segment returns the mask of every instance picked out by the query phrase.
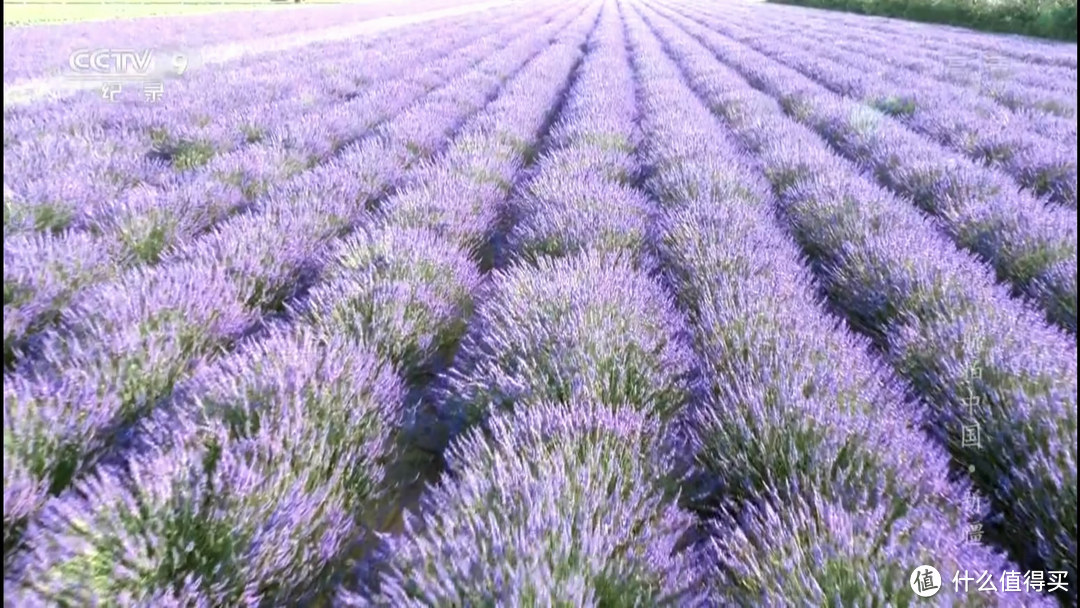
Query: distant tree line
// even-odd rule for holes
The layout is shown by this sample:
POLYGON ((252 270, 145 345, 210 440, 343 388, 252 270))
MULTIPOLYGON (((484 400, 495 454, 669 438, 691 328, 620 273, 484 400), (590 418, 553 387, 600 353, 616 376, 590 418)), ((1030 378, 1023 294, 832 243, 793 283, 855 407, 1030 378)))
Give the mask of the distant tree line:
POLYGON ((1061 40, 1077 41, 1077 0, 768 0, 772 2, 830 9, 838 9, 863 14, 902 18, 917 21, 948 24, 987 31, 1021 34, 1061 40))

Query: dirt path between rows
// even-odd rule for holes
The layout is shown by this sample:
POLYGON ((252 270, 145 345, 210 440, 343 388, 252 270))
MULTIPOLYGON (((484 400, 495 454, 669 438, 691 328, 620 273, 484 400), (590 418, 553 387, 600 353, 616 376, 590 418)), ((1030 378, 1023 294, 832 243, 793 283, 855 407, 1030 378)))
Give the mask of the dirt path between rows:
MULTIPOLYGON (((489 0, 461 6, 405 15, 376 18, 344 26, 332 27, 301 34, 290 34, 232 43, 212 45, 193 50, 190 55, 197 57, 200 66, 222 64, 247 56, 282 51, 314 43, 340 40, 361 35, 375 33, 413 24, 466 14, 498 6, 511 4, 517 0, 489 0)), ((81 91, 101 88, 102 82, 69 79, 62 77, 51 77, 25 81, 4 87, 4 107, 26 104, 45 99, 58 99, 68 97, 81 91)))

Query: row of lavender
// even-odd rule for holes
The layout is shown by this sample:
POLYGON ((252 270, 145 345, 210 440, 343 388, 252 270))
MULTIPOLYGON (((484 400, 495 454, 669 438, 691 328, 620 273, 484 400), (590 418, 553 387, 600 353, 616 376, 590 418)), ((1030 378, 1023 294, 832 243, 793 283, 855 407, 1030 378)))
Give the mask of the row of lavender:
MULTIPOLYGON (((387 56, 382 60, 344 51, 339 66, 350 75, 383 74, 347 101, 334 105, 332 89, 324 91, 326 106, 291 118, 287 107, 264 115, 270 135, 266 142, 239 142, 227 153, 228 143, 241 136, 239 129, 221 128, 215 144, 204 138, 186 139, 225 152, 200 167, 183 167, 179 172, 145 157, 150 145, 144 132, 135 129, 130 138, 105 130, 98 136, 106 143, 75 144, 88 150, 108 144, 108 152, 66 164, 72 168, 33 178, 35 159, 62 156, 34 146, 22 164, 6 167, 5 187, 26 184, 25 196, 12 196, 5 205, 5 364, 32 357, 33 343, 41 333, 67 322, 66 309, 93 285, 115 279, 125 271, 186 257, 185 250, 221 241, 222 226, 236 216, 259 216, 263 210, 324 187, 332 188, 339 164, 377 143, 387 120, 412 110, 416 101, 499 49, 532 24, 520 13, 493 19, 493 28, 476 21, 461 33, 445 36, 464 46, 451 50, 439 44, 424 44, 440 31, 424 27, 401 40, 411 47, 390 47, 402 51, 397 57, 387 56), (166 174, 159 186, 147 185, 148 173, 166 174), (43 184, 44 190, 35 192, 34 184, 43 184)), ((409 125, 401 119, 397 130, 402 137, 425 138, 423 123, 409 125)), ((184 130, 185 104, 180 104, 175 114, 163 119, 184 130)))
POLYGON ((811 9, 797 8, 788 12, 789 16, 807 17, 812 19, 829 20, 863 31, 879 32, 891 36, 901 36, 951 52, 964 52, 1010 58, 1032 65, 1040 70, 1063 68, 1077 70, 1077 52, 1076 43, 1050 41, 1037 38, 982 33, 963 28, 927 24, 899 19, 871 17, 811 9))
MULTIPOLYGON (((371 107, 373 97, 399 97, 418 89, 421 93, 468 64, 467 54, 449 54, 466 42, 518 22, 526 13, 507 9, 496 13, 464 18, 357 41, 314 45, 300 52, 279 54, 256 65, 195 74, 159 107, 133 101, 105 105, 92 95, 75 102, 38 104, 5 112, 5 187, 13 226, 5 225, 6 234, 16 230, 53 231, 85 223, 82 216, 95 215, 80 208, 97 200, 115 198, 135 185, 167 187, 191 180, 205 172, 228 174, 228 166, 237 164, 247 146, 258 144, 297 148, 297 162, 307 162, 301 153, 317 154, 334 142, 344 146, 349 140, 342 121, 358 124, 378 118, 371 107), (54 217, 43 225, 24 225, 41 214, 54 217), (318 130, 328 130, 336 137, 313 141, 318 130), (333 120, 319 125, 317 116, 330 110, 333 120), (291 76, 298 72, 308 75, 301 80, 291 76), (213 159, 217 165, 205 167, 213 159)), ((487 52, 496 50, 487 39, 487 52)))
POLYGON ((862 100, 885 113, 896 117, 911 129, 986 164, 998 167, 1036 195, 1045 195, 1053 202, 1076 209, 1076 143, 1075 90, 1059 94, 1060 99, 1054 103, 1041 99, 1053 93, 1037 87, 1029 95, 1029 109, 1017 112, 975 92, 939 82, 916 70, 883 68, 880 57, 907 56, 909 51, 902 47, 883 46, 879 40, 874 46, 845 44, 842 49, 822 42, 820 35, 806 36, 804 25, 779 22, 767 14, 748 12, 749 19, 724 19, 725 24, 740 24, 725 29, 726 33, 798 70, 840 94, 862 100), (763 34, 776 32, 775 27, 790 34, 781 44, 769 41, 763 34), (1071 118, 1067 119, 1043 112, 1044 106, 1063 111, 1068 108, 1071 118))
MULTIPOLYGON (((623 54, 619 28, 604 20, 546 154, 509 204, 508 267, 495 272, 454 363, 435 386, 435 417, 450 428, 449 478, 428 493, 405 534, 386 540, 361 576, 360 590, 343 593, 341 603, 364 605, 652 605, 708 603, 746 605, 847 605, 911 599, 910 564, 933 561, 946 568, 1002 571, 1012 565, 964 536, 982 509, 968 505, 966 486, 949 483, 947 456, 915 429, 923 414, 905 403, 901 384, 865 353, 869 344, 846 333, 821 311, 797 252, 772 218, 774 200, 753 166, 716 123, 639 18, 630 17, 629 29, 641 98, 645 165, 655 172, 646 187, 659 208, 635 188, 633 73, 623 54), (689 507, 702 514, 720 511, 710 530, 714 545, 679 551, 696 526, 686 512, 675 508, 671 491, 681 479, 689 507), (853 363, 838 372, 835 360, 853 363)), ((1036 596, 998 596, 995 604, 1050 605, 1036 596)))
MULTIPOLYGON (((1037 98, 1032 96, 1041 90, 1045 93, 1076 91, 1076 43, 1044 43, 1012 40, 996 35, 979 35, 967 40, 941 35, 945 30, 939 27, 932 28, 924 35, 906 31, 902 22, 897 22, 898 27, 874 27, 874 22, 863 17, 797 8, 781 10, 771 6, 753 7, 754 19, 768 15, 784 23, 800 22, 811 30, 850 32, 854 41, 873 40, 884 41, 910 52, 915 57, 893 56, 889 60, 903 62, 920 58, 937 59, 931 64, 923 64, 938 77, 948 81, 966 83, 1008 105, 1028 105, 1037 98), (1067 59, 1065 63, 1053 64, 1060 59, 1067 59)), ((1057 101, 1075 106, 1075 99, 1057 97, 1057 101)), ((1055 112, 1058 108, 1048 107, 1046 111, 1055 112)))
MULTIPOLYGON (((948 448, 961 471, 965 466, 976 487, 990 499, 991 512, 983 521, 990 537, 1025 566, 1068 572, 1069 581, 1076 577, 1076 445, 1076 355, 1074 338, 1048 326, 998 284, 983 264, 961 253, 912 205, 875 186, 852 165, 838 158, 818 133, 796 123, 806 114, 790 116, 778 99, 788 87, 801 86, 803 77, 693 21, 668 10, 657 9, 646 18, 690 76, 696 90, 756 157, 772 186, 786 225, 809 259, 832 306, 844 313, 851 326, 870 337, 894 370, 925 400, 927 430, 948 448), (963 434, 974 424, 980 429, 980 442, 965 441, 963 434)), ((803 106, 814 112, 815 101, 803 106)))
MULTIPOLYGON (((1052 322, 1075 335, 1077 314, 1077 217, 1075 209, 1051 208, 1017 190, 1009 178, 947 150, 910 130, 901 122, 830 91, 807 76, 731 37, 715 36, 708 41, 722 59, 736 64, 752 83, 779 99, 786 112, 821 135, 834 149, 866 169, 894 193, 907 197, 938 220, 942 228, 959 246, 975 254, 993 267, 999 280, 1011 284, 1015 293, 1034 300, 1052 322)), ((722 16, 700 17, 717 33, 731 32, 740 29, 722 16)), ((1063 155, 1068 179, 1058 185, 1076 181, 1075 153, 1063 155)), ((757 37, 752 46, 773 46, 757 37)), ((1042 164, 1049 170, 1059 161, 1049 160, 1042 164)), ((811 76, 822 77, 811 69, 811 76)), ((1034 163, 1028 167, 1038 173, 1034 163)))
POLYGON ((281 11, 253 11, 243 16, 243 27, 238 29, 235 15, 224 14, 168 17, 151 17, 129 20, 115 20, 106 24, 97 22, 28 27, 4 27, 4 62, 3 81, 6 86, 22 80, 50 76, 67 70, 69 57, 77 49, 122 48, 139 50, 167 46, 190 51, 209 44, 240 42, 269 36, 293 34, 397 14, 444 8, 453 4, 442 0, 427 0, 413 3, 409 10, 403 11, 399 3, 380 1, 367 4, 337 6, 305 7, 289 10, 283 15, 281 11))
POLYGON ((335 42, 315 42, 291 52, 240 58, 229 63, 227 68, 194 71, 169 84, 169 94, 154 104, 122 98, 111 104, 101 104, 100 95, 89 92, 66 100, 51 100, 4 109, 8 128, 5 133, 5 147, 48 134, 72 146, 67 137, 72 134, 97 143, 116 139, 117 132, 148 130, 152 128, 192 128, 197 121, 208 121, 211 116, 235 129, 241 128, 235 121, 248 114, 257 121, 272 104, 291 104, 284 110, 297 111, 323 106, 326 102, 347 100, 363 86, 374 84, 403 67, 402 60, 431 53, 428 49, 441 48, 444 54, 462 43, 461 38, 475 28, 505 26, 513 23, 513 17, 526 14, 525 7, 511 5, 438 21, 335 42), (286 78, 295 73, 305 73, 305 79, 286 78))
POLYGON ((840 47, 856 48, 889 65, 901 65, 937 80, 970 88, 1010 109, 1024 108, 1075 122, 1077 83, 1075 77, 1075 68, 1044 66, 1032 70, 1032 64, 1023 60, 974 50, 952 43, 908 37, 901 34, 854 27, 838 27, 837 21, 793 12, 773 12, 773 7, 746 7, 748 11, 738 13, 752 20, 775 19, 784 31, 796 23, 803 27, 802 32, 814 32, 840 47))
POLYGON ((628 184, 637 172, 633 152, 634 93, 614 2, 608 2, 538 163, 525 172, 506 205, 501 252, 452 366, 432 385, 430 418, 449 439, 446 478, 422 497, 419 517, 407 520, 404 533, 388 539, 371 556, 357 584, 339 596, 341 605, 654 605, 697 603, 703 574, 690 553, 676 553, 679 536, 693 525, 693 518, 675 505, 672 494, 660 486, 672 465, 664 450, 662 422, 690 399, 691 355, 675 334, 679 319, 670 300, 644 270, 652 204, 628 184))
MULTIPOLYGON (((214 118, 233 128, 236 118, 270 104, 293 104, 284 109, 296 111, 309 107, 325 106, 328 101, 341 102, 363 85, 386 77, 388 71, 401 66, 389 61, 388 54, 407 57, 413 53, 424 53, 432 43, 432 34, 442 33, 454 42, 457 28, 473 28, 485 22, 493 26, 499 21, 498 14, 513 15, 521 11, 505 9, 487 13, 355 39, 329 43, 315 43, 292 53, 281 53, 253 60, 239 60, 229 64, 228 69, 195 71, 170 84, 169 94, 154 104, 122 97, 109 104, 101 104, 99 95, 88 93, 63 100, 48 100, 26 106, 9 107, 5 113, 8 126, 4 145, 12 152, 20 150, 15 144, 28 145, 33 139, 50 135, 66 146, 110 141, 129 132, 133 135, 155 127, 192 128, 196 121, 214 118), (285 77, 299 71, 308 76, 299 82, 285 77)), ((438 42, 445 51, 455 47, 452 43, 438 42)))
MULTIPOLYGON (((779 22, 768 15, 751 13, 756 19, 732 20, 724 17, 725 33, 816 80, 836 93, 859 100, 898 119, 909 128, 991 167, 998 167, 1036 196, 1045 196, 1052 202, 1075 209, 1077 169, 1075 102, 1076 91, 1060 94, 1071 106, 1071 120, 1035 111, 1014 111, 974 92, 935 81, 917 70, 884 68, 878 52, 887 57, 908 57, 906 49, 877 44, 833 46, 816 32, 807 33, 804 25, 779 22), (785 32, 782 44, 774 37, 777 30, 785 32)), ((998 178, 994 184, 1011 192, 1017 188, 998 178)), ((1042 89, 1030 96, 1035 99, 1048 93, 1042 89)))
MULTIPOLYGON (((337 238, 370 223, 369 211, 389 189, 440 171, 417 158, 423 148, 437 153, 451 133, 495 94, 506 80, 528 63, 526 81, 544 81, 545 71, 557 70, 561 46, 546 50, 552 37, 580 11, 559 7, 556 20, 546 24, 538 17, 500 35, 512 40, 507 47, 426 96, 421 104, 387 122, 379 137, 343 156, 306 189, 295 189, 293 198, 280 198, 259 213, 231 220, 211 238, 230 254, 225 258, 212 247, 194 247, 184 259, 152 270, 130 272, 116 282, 93 289, 73 312, 70 326, 47 339, 45 365, 19 370, 5 379, 5 543, 14 545, 22 521, 34 519, 26 562, 16 570, 44 571, 27 580, 42 579, 48 592, 50 575, 61 575, 53 590, 72 598, 134 591, 127 587, 150 572, 184 568, 196 578, 210 575, 221 563, 199 570, 199 556, 186 559, 153 550, 152 538, 143 546, 164 561, 128 571, 103 589, 69 589, 89 577, 64 577, 65 550, 81 553, 79 539, 53 546, 48 532, 80 534, 80 519, 64 520, 64 515, 84 504, 102 518, 102 527, 131 525, 131 512, 94 509, 95 501, 120 501, 143 490, 163 499, 161 517, 167 522, 171 499, 160 486, 130 484, 108 468, 95 475, 101 457, 118 451, 115 441, 129 438, 123 431, 162 403, 182 412, 189 390, 198 393, 203 371, 247 333, 254 341, 279 331, 271 313, 283 307, 291 318, 303 316, 298 298, 311 288, 312 316, 331 310, 315 304, 348 298, 351 290, 363 302, 363 282, 354 285, 337 264, 349 265, 347 251, 336 262, 337 238), (86 486, 118 484, 128 492, 89 492, 88 505, 77 490, 49 500, 74 478, 89 476, 86 486)), ((291 443, 289 431, 271 426, 265 432, 281 434, 283 454, 256 453, 254 458, 270 458, 266 474, 289 462, 289 449, 295 449, 295 462, 320 463, 303 455, 325 441, 329 462, 369 446, 363 441, 343 446, 341 441, 358 441, 357 436, 335 432, 342 420, 311 412, 322 427, 311 427, 311 442, 291 443)), ((241 391, 235 408, 215 408, 241 432, 246 426, 228 414, 243 412, 244 399, 251 399, 253 444, 238 439, 237 462, 220 470, 241 466, 244 450, 271 446, 259 434, 259 403, 278 394, 269 383, 262 393, 241 391)), ((213 503, 203 527, 193 524, 192 535, 208 534, 207 560, 226 550, 212 543, 237 541, 215 533, 220 503, 213 503)), ((231 564, 243 564, 245 551, 274 551, 281 547, 252 536, 231 564)), ((102 561, 88 554, 86 568, 111 567, 124 561, 102 561)), ((236 586, 215 591, 210 579, 205 593, 234 597, 236 586)), ((238 484, 274 481, 252 479, 249 473, 228 480, 238 484)), ((470 167, 456 168, 473 180, 484 177, 470 167)), ((272 383, 278 379, 254 374, 238 377, 272 383)), ((135 433, 132 450, 153 433, 135 433)), ((131 533, 154 533, 157 520, 131 533)), ((372 426, 371 419, 357 417, 358 431, 372 426)), ((348 341, 335 352, 347 356, 354 346, 348 341)), ((316 366, 315 374, 335 373, 332 366, 316 366)), ((374 403, 393 411, 392 403, 375 398, 374 403)), ((163 429, 179 423, 166 416, 163 429)), ((387 337, 383 346, 391 349, 397 342, 387 337)), ((277 481, 298 484, 301 476, 277 481)), ((254 509, 265 503, 252 494, 254 509)), ((296 393, 299 408, 307 394, 296 393)), ((290 497, 289 487, 273 486, 290 497)), ((321 338, 308 344, 318 351, 321 338)), ((214 495, 227 503, 231 494, 214 495)), ((325 327, 326 336, 341 332, 325 327)), ((278 359, 289 365, 301 360, 278 359)), ((212 460, 220 450, 209 448, 212 460)), ((381 421, 379 408, 371 416, 381 421)), ((205 481, 215 487, 216 476, 205 481)), ((264 364, 257 356, 251 365, 264 364)), ((285 369, 283 383, 292 374, 285 369)))
MULTIPOLYGON (((718 566, 715 581, 719 605, 868 605, 914 601, 908 579, 912 564, 928 559, 949 569, 1009 567, 1000 556, 966 538, 969 521, 978 514, 968 503, 967 483, 949 483, 946 455, 917 429, 922 414, 904 400, 902 383, 868 352, 867 340, 855 337, 823 311, 799 252, 775 215, 782 203, 766 160, 747 157, 747 145, 708 112, 717 101, 703 93, 695 68, 706 65, 674 42, 651 11, 640 11, 627 23, 646 102, 647 157, 656 170, 647 187, 666 206, 658 245, 665 273, 690 321, 705 387, 702 401, 687 417, 690 499, 699 513, 716 514, 711 530, 718 566)), ((1001 605, 1035 605, 1040 599, 1000 596, 993 601, 1001 605)), ((942 601, 965 604, 964 596, 951 596, 942 601)))

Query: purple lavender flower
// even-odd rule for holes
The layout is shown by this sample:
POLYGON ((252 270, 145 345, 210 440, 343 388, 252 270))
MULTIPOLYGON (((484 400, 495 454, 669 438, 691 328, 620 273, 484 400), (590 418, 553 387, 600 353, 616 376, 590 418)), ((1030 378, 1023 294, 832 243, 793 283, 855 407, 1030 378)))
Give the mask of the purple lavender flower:
POLYGON ((343 605, 427 603, 465 605, 491 604, 646 605, 699 605, 704 584, 700 557, 689 551, 679 551, 679 544, 694 524, 693 518, 673 505, 668 494, 656 484, 666 468, 656 422, 636 411, 634 406, 616 407, 588 402, 555 405, 538 404, 492 418, 489 438, 477 428, 449 449, 455 476, 430 490, 421 500, 421 517, 406 519, 406 535, 387 540, 385 572, 377 593, 345 593, 338 599, 343 605))
POLYGON ((284 147, 281 142, 269 141, 264 144, 251 145, 239 152, 216 157, 207 164, 207 171, 220 183, 238 189, 249 200, 253 201, 269 192, 276 183, 283 182, 309 168, 312 164, 306 154, 284 147))
POLYGON ((5 380, 5 458, 14 459, 13 476, 28 474, 56 493, 82 472, 95 464, 120 431, 157 405, 200 358, 238 338, 251 324, 234 292, 220 274, 196 266, 182 265, 151 273, 134 272, 87 294, 72 309, 70 326, 60 332, 46 331, 41 338, 41 359, 20 368, 5 380))
POLYGON ((712 541, 718 565, 715 572, 713 601, 719 604, 774 606, 805 605, 856 605, 916 601, 910 581, 911 572, 920 564, 933 564, 942 574, 941 588, 934 601, 943 606, 980 604, 984 601, 1001 606, 1055 606, 1056 602, 1034 591, 1015 593, 981 591, 986 596, 973 600, 974 584, 967 593, 957 592, 947 573, 981 576, 988 572, 996 589, 1004 572, 1014 568, 1007 561, 977 544, 956 541, 953 528, 921 509, 914 509, 898 518, 886 506, 855 512, 839 507, 817 496, 779 501, 765 494, 760 502, 724 514, 714 525, 712 541))
POLYGON ((481 277, 468 254, 430 230, 387 227, 360 234, 342 244, 326 272, 327 283, 312 292, 305 306, 305 317, 317 328, 328 335, 341 334, 373 346, 379 353, 395 363, 407 378, 419 374, 439 356, 450 357, 465 330, 465 324, 473 308, 473 293, 479 288, 481 277))
POLYGON ((430 231, 458 245, 472 256, 480 257, 489 245, 498 222, 500 210, 495 203, 504 199, 507 191, 494 182, 462 176, 453 170, 441 168, 429 172, 428 179, 390 199, 384 207, 385 222, 389 225, 405 229, 430 231))
POLYGON ((111 259, 108 244, 84 234, 71 233, 58 236, 29 234, 6 236, 4 240, 4 339, 5 365, 14 360, 15 350, 25 346, 25 340, 41 330, 55 323, 63 316, 72 297, 81 288, 104 280, 117 271, 111 259))
POLYGON ((665 416, 681 409, 689 396, 689 377, 694 359, 681 341, 682 325, 673 304, 657 283, 633 268, 627 256, 589 252, 570 258, 537 260, 537 267, 517 266, 496 272, 490 292, 481 300, 455 365, 446 378, 448 385, 443 415, 467 425, 496 410, 538 400, 565 401, 588 395, 608 402, 629 403, 642 410, 665 416))
POLYGON ((541 155, 538 161, 548 167, 550 172, 563 176, 568 180, 591 179, 604 179, 630 186, 638 180, 641 171, 636 158, 627 152, 608 148, 599 150, 594 147, 584 146, 573 146, 545 152, 541 155))
POLYGON ((636 191, 613 182, 594 179, 570 180, 556 171, 544 171, 528 184, 528 193, 515 201, 516 224, 508 238, 511 250, 524 261, 532 263, 544 256, 569 256, 588 250, 611 253, 623 251, 631 255, 638 267, 647 268, 651 225, 655 211, 653 205, 636 191))
POLYGON ((341 495, 314 481, 300 463, 282 459, 279 440, 266 437, 244 441, 231 441, 222 430, 204 429, 202 446, 176 451, 163 451, 132 460, 122 469, 105 468, 79 484, 75 490, 51 501, 27 532, 27 542, 31 549, 21 565, 23 590, 30 598, 51 603, 146 605, 148 601, 192 596, 212 605, 296 602, 325 583, 326 570, 345 547, 355 525, 341 495))
POLYGON ((346 337, 305 329, 275 331, 268 337, 251 342, 232 355, 204 369, 185 387, 182 408, 189 409, 200 418, 222 421, 235 438, 265 437, 274 444, 275 458, 283 467, 289 462, 302 463, 311 483, 327 483, 334 478, 339 485, 334 491, 346 505, 369 506, 385 491, 384 469, 392 447, 391 433, 402 424, 404 390, 392 367, 368 353, 366 347, 346 337))
POLYGON ((234 290, 242 294, 247 308, 258 311, 277 311, 305 284, 309 285, 324 262, 329 234, 324 222, 325 218, 293 208, 279 215, 241 216, 205 238, 195 240, 170 254, 167 262, 189 260, 212 266, 236 286, 234 290))
POLYGON ((146 271, 137 269, 123 275, 115 283, 103 284, 84 294, 72 305, 69 324, 74 335, 85 337, 87 343, 119 356, 135 356, 135 351, 129 349, 145 341, 168 339, 182 352, 199 352, 211 345, 222 344, 238 337, 250 325, 250 317, 240 306, 240 292, 230 284, 226 274, 216 266, 201 263, 189 264, 182 263, 146 271))

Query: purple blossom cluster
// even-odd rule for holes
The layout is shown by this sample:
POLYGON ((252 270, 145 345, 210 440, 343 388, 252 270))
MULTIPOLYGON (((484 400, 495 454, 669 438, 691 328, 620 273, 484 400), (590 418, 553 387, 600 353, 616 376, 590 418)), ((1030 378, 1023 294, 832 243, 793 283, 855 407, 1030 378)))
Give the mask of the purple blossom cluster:
POLYGON ((443 414, 456 422, 455 428, 467 427, 483 420, 494 411, 516 408, 519 403, 534 400, 565 402, 577 399, 593 399, 608 403, 622 403, 658 417, 668 417, 685 406, 690 396, 689 378, 693 370, 693 358, 677 338, 681 322, 669 298, 657 283, 632 266, 626 254, 610 254, 591 250, 564 258, 540 258, 535 265, 517 265, 494 273, 491 291, 480 304, 453 369, 449 373, 443 414))
POLYGON ((430 489, 421 500, 422 517, 408 517, 403 536, 407 541, 383 547, 378 556, 386 565, 378 595, 347 590, 337 597, 338 606, 454 605, 679 606, 705 605, 700 590, 706 574, 698 556, 678 549, 694 522, 657 483, 671 464, 658 440, 659 427, 654 419, 635 410, 590 402, 553 403, 536 403, 515 412, 502 412, 490 418, 486 434, 474 428, 448 449, 450 479, 430 489))
MULTIPOLYGON (((401 164, 358 163, 356 168, 372 171, 380 187, 357 198, 345 198, 356 176, 346 173, 317 182, 309 192, 293 191, 294 198, 282 197, 261 214, 243 216, 225 225, 232 238, 210 238, 207 246, 190 248, 186 256, 148 271, 131 271, 120 281, 94 288, 74 310, 63 331, 46 333, 40 365, 22 366, 5 380, 5 410, 19 415, 5 415, 5 458, 17 464, 11 469, 22 506, 4 526, 16 530, 50 494, 60 493, 71 480, 91 474, 101 452, 123 430, 164 400, 173 402, 164 412, 165 421, 194 408, 186 406, 205 392, 197 370, 208 365, 229 368, 216 374, 237 376, 245 384, 259 381, 258 361, 292 343, 298 354, 281 362, 292 367, 307 361, 301 356, 341 330, 314 324, 316 339, 283 338, 258 353, 218 359, 221 351, 244 335, 259 330, 276 308, 286 306, 298 295, 296 282, 316 281, 327 263, 341 263, 338 278, 356 278, 347 266, 358 248, 346 242, 339 261, 332 257, 334 239, 360 223, 370 201, 402 178, 401 164), (45 423, 70 410, 69 431, 45 423)), ((588 15, 564 6, 557 19, 512 42, 504 52, 482 62, 476 69, 434 92, 419 108, 455 105, 456 111, 424 126, 448 134, 488 102, 523 65, 517 79, 549 81, 552 67, 569 72, 573 59, 566 47, 549 47, 549 37, 573 22, 567 34, 589 27, 588 15)), ((411 153, 408 130, 374 139, 367 159, 399 159, 411 153)), ((402 293, 423 304, 438 282, 421 272, 409 277, 415 286, 402 293)), ((74 531, 58 526, 34 532, 24 542, 32 550, 74 531)), ((271 395, 299 380, 296 371, 286 367, 255 395, 271 395)), ((170 444, 170 425, 154 419, 145 435, 149 444, 170 444)), ((422 324, 443 332, 451 321, 438 318, 446 312, 437 303, 422 324)), ((407 311, 409 304, 380 297, 383 319, 394 319, 394 308, 407 311)), ((377 266, 364 269, 374 271, 380 287, 394 293, 394 274, 379 274, 377 266)), ((422 346, 428 338, 420 328, 405 326, 396 328, 422 346)), ((333 382, 316 374, 298 387, 298 398, 310 393, 312 384, 333 382)), ((336 348, 346 350, 374 332, 358 327, 358 335, 336 348)), ((82 493, 74 489, 48 502, 65 504, 82 493)), ((61 593, 79 580, 62 575, 56 584, 61 593)), ((116 587, 95 590, 101 599, 120 597, 116 587)), ((328 386, 330 406, 349 412, 328 386)), ((442 255, 447 249, 435 247, 412 257, 442 255)), ((312 310, 331 303, 327 298, 312 298, 312 310)), ((58 567, 54 562, 33 571, 52 572, 58 567)), ((261 411, 267 406, 258 399, 248 410, 261 411)), ((337 434, 342 430, 331 419, 332 429, 321 433, 337 434)), ((234 406, 212 420, 231 417, 234 406)), ((313 468, 328 464, 315 459, 307 461, 313 468)), ((249 389, 232 391, 248 400, 249 389)), ((392 335, 381 346, 394 347, 392 335)), ((197 539, 172 535, 180 542, 197 539)), ((342 363, 326 363, 331 371, 342 363)), ((273 433, 294 433, 286 427, 273 433)), ((380 356, 378 344, 369 349, 380 356)), ((445 296, 454 304, 452 290, 445 296)))
POLYGON ((145 414, 187 374, 195 360, 239 339, 254 319, 244 310, 236 288, 221 271, 213 266, 182 264, 160 271, 133 273, 92 293, 71 311, 81 319, 79 328, 70 332, 46 334, 39 347, 47 364, 25 368, 4 377, 5 464, 5 491, 24 496, 15 512, 5 508, 5 534, 21 525, 23 518, 52 493, 58 493, 75 477, 86 471, 111 445, 113 438, 124 426, 145 414))
POLYGON ((332 565, 354 540, 361 520, 354 515, 385 493, 384 467, 392 447, 390 433, 402 417, 403 385, 390 369, 352 340, 299 330, 280 331, 203 370, 189 386, 191 407, 170 419, 158 435, 168 439, 115 467, 101 467, 59 498, 49 501, 27 531, 31 549, 20 568, 27 600, 82 604, 130 602, 142 605, 159 593, 166 595, 178 582, 191 581, 197 596, 212 605, 292 604, 325 585, 332 565))
MULTIPOLYGON (((866 340, 855 337, 820 307, 812 280, 796 247, 774 217, 777 202, 761 172, 690 89, 680 68, 639 15, 626 16, 643 104, 643 158, 656 172, 646 183, 651 195, 665 204, 657 245, 664 272, 690 322, 705 388, 703 398, 687 413, 685 454, 690 470, 690 505, 711 516, 711 541, 716 557, 714 588, 717 605, 863 605, 915 597, 907 579, 912 564, 929 558, 947 570, 973 565, 994 571, 1009 565, 1003 557, 965 537, 970 522, 979 515, 964 503, 970 496, 967 484, 949 482, 948 456, 918 429, 922 414, 904 399, 903 386, 868 352, 866 340), (813 552, 803 551, 801 538, 813 538, 813 552)), ((1002 604, 1021 605, 1040 601, 1033 596, 1020 600, 1002 596, 1002 604)))
POLYGON ((777 99, 788 114, 817 132, 830 146, 874 176, 883 185, 937 218, 939 227, 959 245, 981 258, 995 270, 999 280, 1011 284, 1017 293, 1033 300, 1042 308, 1049 320, 1075 335, 1077 319, 1076 257, 1077 245, 1077 217, 1074 209, 1048 207, 1019 190, 1009 178, 927 141, 892 118, 829 91, 808 77, 750 48, 688 19, 683 21, 719 58, 731 65, 756 88, 777 99))
POLYGON ((980 264, 952 249, 916 209, 878 189, 850 165, 838 159, 815 133, 792 122, 779 101, 753 88, 740 74, 762 71, 743 62, 745 51, 687 20, 665 11, 649 13, 647 20, 686 73, 694 89, 755 157, 771 186, 786 226, 807 256, 832 305, 844 313, 851 325, 871 338, 900 377, 924 399, 928 431, 948 447, 957 463, 967 467, 974 485, 989 497, 997 528, 994 540, 1025 566, 1067 571, 1075 579, 1076 463, 1076 353, 1074 339, 1049 326, 999 286, 980 264), (973 423, 979 428, 979 442, 963 439, 973 423), (717 60, 715 53, 739 67, 732 69, 717 60), (709 47, 702 46, 686 30, 700 36, 709 47))
POLYGON ((341 243, 333 263, 324 274, 324 283, 313 289, 304 304, 303 318, 327 335, 346 335, 360 343, 369 344, 383 357, 394 362, 405 378, 415 378, 431 372, 430 366, 453 352, 462 334, 481 280, 480 273, 466 251, 430 230, 419 228, 399 228, 390 226, 361 233, 341 243))

